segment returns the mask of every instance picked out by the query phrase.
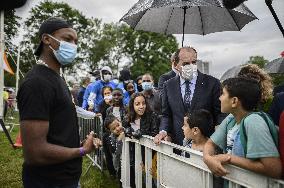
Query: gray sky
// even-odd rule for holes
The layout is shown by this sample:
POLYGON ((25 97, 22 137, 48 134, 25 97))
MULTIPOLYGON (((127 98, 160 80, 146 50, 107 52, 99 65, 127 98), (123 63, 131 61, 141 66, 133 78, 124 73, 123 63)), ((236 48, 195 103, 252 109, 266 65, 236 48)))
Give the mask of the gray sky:
MULTIPOLYGON (((245 4, 259 19, 248 24, 243 28, 241 32, 225 32, 215 33, 203 36, 197 35, 185 35, 185 45, 194 46, 198 52, 198 58, 212 63, 211 70, 210 69, 211 74, 219 78, 225 71, 233 66, 245 63, 249 58, 250 56, 261 55, 270 60, 280 57, 280 53, 284 50, 284 39, 264 1, 266 0, 248 0, 245 4)), ((87 16, 101 19, 105 22, 118 22, 119 20, 138 0, 62 0, 71 6, 77 9, 87 16)), ((284 25, 284 0, 273 0, 273 6, 283 25, 284 25)), ((40 1, 38 0, 28 0, 28 3, 23 7, 17 10, 17 13, 24 18, 28 15, 29 9, 40 1)), ((181 35, 175 35, 177 39, 181 47, 181 35)), ((60 0, 53 0, 58 2, 60 0)))

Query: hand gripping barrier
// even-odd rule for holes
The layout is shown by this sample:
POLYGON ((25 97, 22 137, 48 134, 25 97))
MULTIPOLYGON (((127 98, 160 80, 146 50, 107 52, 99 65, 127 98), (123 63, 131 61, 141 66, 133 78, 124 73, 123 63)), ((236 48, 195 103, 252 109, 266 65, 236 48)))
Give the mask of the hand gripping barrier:
MULTIPOLYGON (((152 152, 157 152, 157 164, 156 187, 158 188, 162 187, 177 188, 211 188, 215 187, 219 188, 221 186, 214 186, 213 175, 207 167, 202 158, 202 153, 191 149, 183 147, 167 142, 162 142, 161 145, 157 146, 153 143, 153 137, 148 136, 144 136, 139 140, 125 138, 123 145, 122 158, 122 166, 121 177, 123 188, 130 188, 130 157, 129 146, 132 142, 135 146, 135 183, 137 188, 145 187, 150 188, 154 185, 152 181, 153 177, 153 168, 152 164, 153 158, 152 152), (190 157, 188 158, 178 155, 173 152, 173 148, 189 153, 190 157), (141 165, 142 161, 142 154, 141 150, 145 146, 145 156, 144 165, 141 165)), ((227 187, 232 188, 239 188, 243 187, 254 188, 280 188, 284 187, 284 181, 270 178, 237 167, 232 165, 226 165, 225 167, 230 172, 227 176, 223 177, 227 182, 227 187)))

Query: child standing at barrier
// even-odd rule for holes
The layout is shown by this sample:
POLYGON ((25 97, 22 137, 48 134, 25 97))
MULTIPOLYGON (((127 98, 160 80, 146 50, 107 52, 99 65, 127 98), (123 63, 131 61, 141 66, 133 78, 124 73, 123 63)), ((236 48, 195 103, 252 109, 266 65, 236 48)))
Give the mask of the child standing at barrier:
POLYGON ((259 84, 256 80, 240 77, 238 78, 232 78, 228 79, 223 82, 222 93, 220 97, 221 105, 221 111, 224 113, 230 113, 219 126, 215 132, 206 143, 204 149, 204 161, 212 172, 214 174, 218 176, 223 176, 229 173, 224 167, 225 164, 232 164, 242 168, 271 177, 276 178, 281 178, 281 163, 277 149, 278 143, 278 136, 276 128, 268 116, 264 113, 252 112, 257 106, 261 97, 261 92, 259 84), (215 155, 215 146, 219 146, 226 154, 215 155))
MULTIPOLYGON (((192 114, 185 115, 184 119, 184 123, 182 128, 184 133, 184 137, 183 146, 191 148, 202 152, 205 144, 210 136, 214 131, 213 118, 210 112, 206 110, 202 109, 194 111, 192 114)), ((186 156, 186 153, 183 153, 183 156, 186 156)))
POLYGON ((112 115, 108 115, 105 120, 104 125, 107 130, 111 133, 109 137, 110 139, 111 150, 113 162, 113 165, 115 169, 117 178, 120 179, 121 160, 122 146, 122 140, 124 137, 124 130, 120 121, 116 117, 112 115))
MULTIPOLYGON (((158 132, 159 121, 158 116, 156 113, 151 111, 149 106, 147 103, 145 96, 141 93, 136 93, 131 96, 130 102, 129 100, 128 112, 127 117, 124 119, 123 124, 125 131, 126 136, 132 137, 138 139, 143 135, 147 135, 154 136, 159 133, 158 132)), ((135 187, 135 150, 134 143, 130 143, 130 181, 131 187, 135 187)), ((142 159, 144 163, 145 160, 145 148, 141 147, 142 155, 142 159)), ((142 162, 142 164, 142 169, 144 166, 142 162)))
POLYGON ((124 127, 129 130, 130 135, 136 137, 134 138, 138 138, 142 135, 146 135, 155 136, 158 132, 159 121, 158 116, 155 112, 152 111, 147 103, 145 96, 141 93, 136 93, 132 95, 130 100, 129 103, 127 117, 124 119, 123 124, 124 127))
POLYGON ((126 114, 126 108, 124 107, 123 100, 123 91, 121 89, 117 88, 115 88, 112 92, 112 106, 107 109, 106 112, 106 116, 110 115, 114 115, 119 121, 122 121, 124 117, 126 114))

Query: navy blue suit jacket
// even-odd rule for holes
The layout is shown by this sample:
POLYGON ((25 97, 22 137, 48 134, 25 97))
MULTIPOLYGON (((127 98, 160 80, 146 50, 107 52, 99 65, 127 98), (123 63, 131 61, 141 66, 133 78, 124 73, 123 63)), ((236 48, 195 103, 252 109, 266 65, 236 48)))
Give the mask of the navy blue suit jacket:
MULTIPOLYGON (((181 77, 177 76, 167 81, 164 85, 162 99, 162 117, 160 126, 160 130, 164 130, 171 134, 174 143, 181 145, 184 137, 182 129, 183 123, 183 119, 185 115, 186 111, 184 105, 180 87, 180 78, 181 77)), ((219 124, 225 117, 227 115, 220 112, 220 103, 219 99, 221 88, 219 80, 211 76, 198 72, 198 75, 196 83, 195 89, 191 103, 190 109, 189 111, 191 112, 198 109, 205 109, 211 112, 213 116, 215 125, 219 124)))
POLYGON ((277 93, 273 99, 269 112, 269 113, 273 120, 276 125, 279 125, 279 121, 281 113, 284 111, 284 92, 279 92, 281 93, 277 93))
POLYGON ((164 83, 168 80, 176 76, 176 73, 172 70, 166 73, 161 75, 159 79, 158 85, 158 89, 160 92, 163 88, 164 83))

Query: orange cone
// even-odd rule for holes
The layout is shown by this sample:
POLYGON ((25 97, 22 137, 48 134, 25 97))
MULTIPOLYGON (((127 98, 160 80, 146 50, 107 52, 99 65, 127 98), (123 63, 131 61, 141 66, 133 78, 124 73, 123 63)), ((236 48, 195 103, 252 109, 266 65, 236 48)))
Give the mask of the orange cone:
POLYGON ((16 143, 15 141, 14 145, 16 148, 22 147, 22 143, 21 136, 20 130, 16 138, 16 143))

